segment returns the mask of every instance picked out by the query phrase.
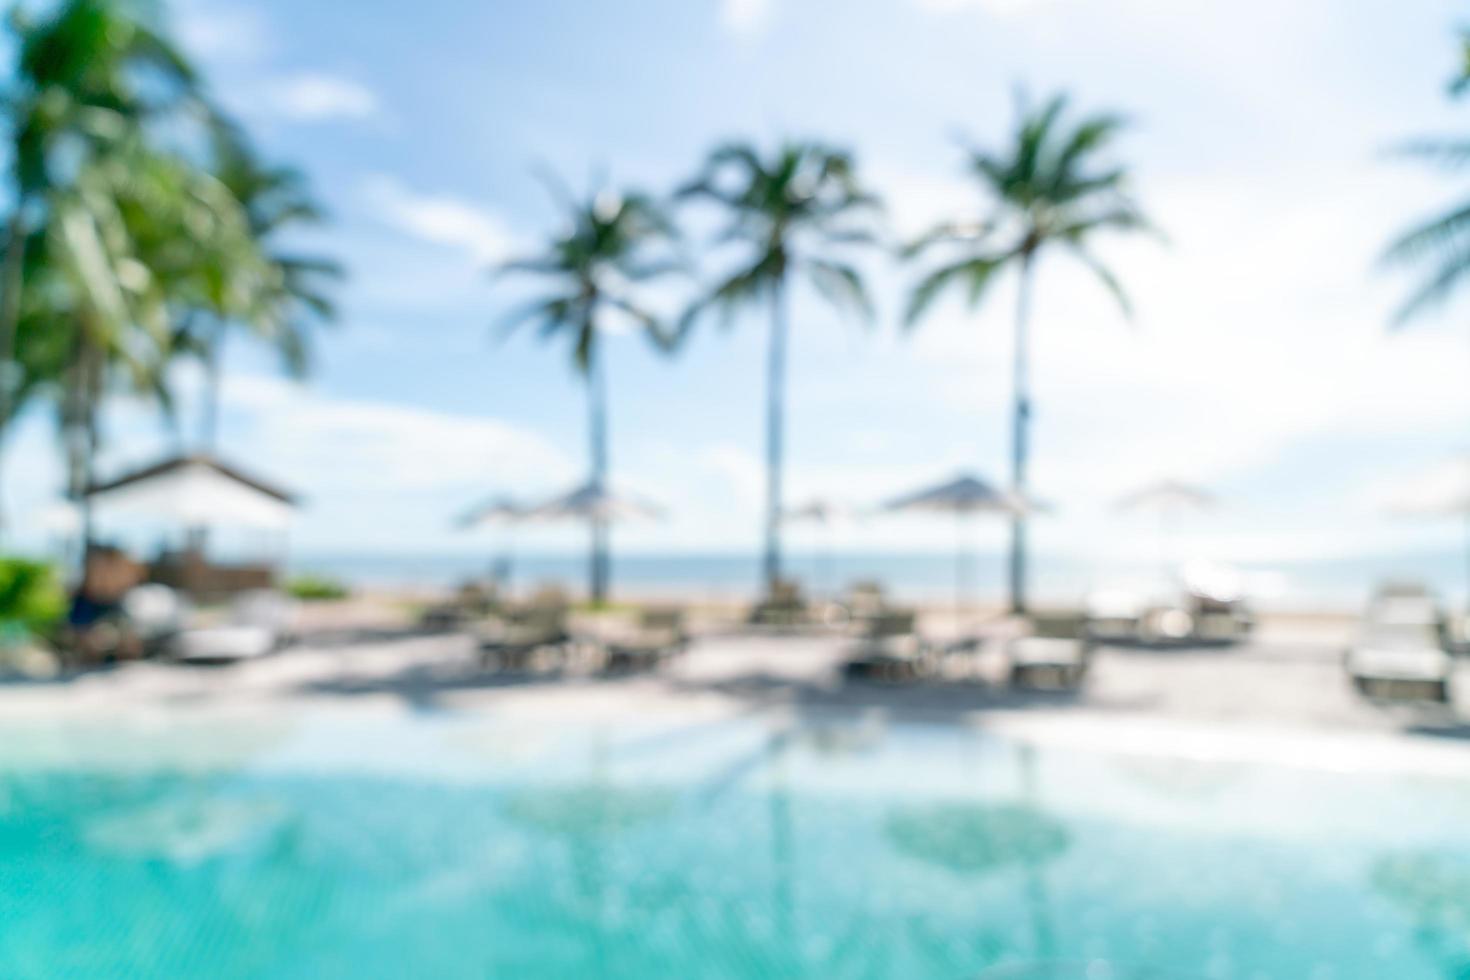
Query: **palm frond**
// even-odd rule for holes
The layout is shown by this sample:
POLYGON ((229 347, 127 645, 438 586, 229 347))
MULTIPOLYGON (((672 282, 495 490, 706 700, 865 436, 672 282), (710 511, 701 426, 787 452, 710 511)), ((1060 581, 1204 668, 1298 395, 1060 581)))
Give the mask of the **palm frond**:
POLYGON ((543 331, 549 326, 560 328, 572 319, 572 313, 577 304, 572 299, 565 297, 538 298, 514 308, 502 317, 496 327, 502 337, 507 336, 526 324, 538 324, 543 331))
POLYGON ((914 259, 937 245, 965 242, 973 243, 981 240, 993 230, 994 222, 942 222, 903 247, 899 256, 904 259, 914 259))
POLYGON ((921 280, 911 293, 904 317, 904 326, 911 329, 923 317, 941 293, 951 285, 963 285, 967 287, 967 300, 972 307, 978 303, 994 276, 1009 261, 1010 256, 969 258, 942 267, 930 273, 921 280))
POLYGON ((848 264, 820 259, 810 259, 807 264, 809 276, 814 287, 821 296, 834 306, 855 312, 866 322, 871 323, 875 318, 874 306, 861 276, 855 268, 848 264))
POLYGON ((1403 144, 1393 149, 1394 155, 1418 158, 1443 167, 1449 170, 1457 170, 1470 163, 1470 141, 1458 137, 1418 139, 1403 144))
POLYGON ((1070 250, 1100 281, 1117 302, 1125 319, 1133 319, 1133 310, 1131 300, 1114 273, 1087 250, 1079 246, 1075 246, 1070 250))
POLYGON ((1459 246, 1448 250, 1435 271, 1409 298, 1397 311, 1392 322, 1393 327, 1398 328, 1406 325, 1417 317, 1447 301, 1456 290, 1470 280, 1470 248, 1459 246))
POLYGON ((1425 222, 1409 230, 1389 245, 1380 261, 1388 265, 1400 265, 1420 261, 1428 255, 1441 254, 1448 250, 1458 250, 1470 245, 1470 202, 1456 208, 1448 213, 1425 222))

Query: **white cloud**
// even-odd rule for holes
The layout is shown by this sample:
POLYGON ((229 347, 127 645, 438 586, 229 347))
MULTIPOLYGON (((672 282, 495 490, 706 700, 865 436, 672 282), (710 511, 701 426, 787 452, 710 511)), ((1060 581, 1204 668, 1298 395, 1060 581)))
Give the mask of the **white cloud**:
POLYGON ((259 61, 268 55, 274 44, 272 33, 264 16, 257 8, 193 0, 180 6, 176 20, 176 31, 182 45, 196 57, 223 62, 245 64, 259 61))
MULTIPOLYGON (((533 430, 499 418, 456 413, 367 399, 336 397, 268 375, 241 374, 227 378, 222 390, 224 455, 249 471, 300 494, 304 508, 292 538, 309 548, 423 550, 461 545, 465 540, 450 529, 453 516, 496 490, 524 495, 562 491, 580 475, 581 465, 533 430)), ((63 476, 51 420, 40 416, 26 419, 6 452, 5 499, 22 547, 40 548, 47 537, 39 520, 57 498, 63 476)), ((108 406, 108 441, 96 469, 104 479, 179 451, 163 430, 155 407, 122 398, 108 406)), ((154 540, 130 525, 102 529, 149 548, 154 540)), ((178 385, 186 397, 197 388, 197 378, 184 371, 178 385)))
POLYGON ((701 451, 697 459, 698 465, 731 491, 735 501, 744 509, 753 513, 764 498, 765 480, 763 463, 752 453, 741 447, 729 444, 718 444, 707 447, 701 451))
POLYGON ((514 239, 503 220, 492 212, 455 197, 420 193, 410 189, 394 178, 380 175, 366 180, 363 186, 364 195, 381 220, 396 229, 423 241, 464 251, 478 264, 491 263, 505 259, 513 248, 514 239))
MULTIPOLYGON (((1393 288, 1372 273, 1372 258, 1405 206, 1381 178, 1380 194, 1367 201, 1363 176, 1349 173, 1342 185, 1298 200, 1207 180, 1157 189, 1149 198, 1159 222, 1175 236, 1172 248, 1139 242, 1102 248, 1138 301, 1141 319, 1131 329, 1084 270, 1061 259, 1038 269, 1032 335, 1038 429, 1037 477, 1057 486, 1117 491, 1160 472, 1206 480, 1234 477, 1271 462, 1300 440, 1321 436, 1420 435, 1448 430, 1463 413, 1461 337, 1436 329, 1390 337, 1385 326, 1393 288), (1357 197, 1359 206, 1345 209, 1339 201, 1357 197)), ((1002 424, 1008 407, 1013 283, 1007 279, 973 315, 956 302, 939 309, 914 340, 917 352, 947 379, 937 385, 958 409, 1002 424), (979 377, 1002 382, 978 386, 979 377)))
POLYGON ((354 121, 372 118, 379 114, 381 107, 375 92, 358 82, 342 76, 321 72, 303 72, 270 81, 265 87, 265 96, 271 110, 280 117, 299 122, 318 122, 342 120, 354 121))
POLYGON ((721 20, 726 29, 738 35, 748 36, 760 33, 768 24, 772 10, 773 0, 721 0, 721 20))
POLYGON ((383 499, 383 514, 392 513, 394 496, 484 489, 491 481, 510 487, 556 487, 575 471, 566 457, 537 434, 499 419, 450 413, 392 403, 330 397, 276 378, 249 375, 228 379, 224 388, 225 405, 249 435, 247 444, 286 479, 302 482, 308 494, 326 502, 371 494, 383 499))

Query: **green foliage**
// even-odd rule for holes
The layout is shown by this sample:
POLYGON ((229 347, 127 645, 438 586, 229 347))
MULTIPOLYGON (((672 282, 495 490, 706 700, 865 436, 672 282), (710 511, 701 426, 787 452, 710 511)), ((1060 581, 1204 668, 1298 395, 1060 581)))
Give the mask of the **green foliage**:
MULTIPOLYGON (((1383 265, 1423 269, 1423 278, 1396 312, 1392 326, 1401 326, 1441 305, 1465 283, 1470 273, 1470 202, 1460 202, 1439 215, 1421 222, 1404 232, 1388 246, 1381 259, 1383 265)), ((1417 139, 1401 148, 1401 152, 1451 173, 1461 173, 1470 161, 1470 140, 1460 137, 1417 139)), ((1451 94, 1461 97, 1470 86, 1470 32, 1461 32, 1461 67, 1451 87, 1451 94)))
POLYGON ((499 272, 534 276, 549 283, 548 293, 513 312, 504 323, 507 331, 528 323, 537 326, 540 338, 568 337, 576 370, 587 375, 596 357, 599 336, 619 321, 631 324, 662 346, 667 335, 659 319, 642 303, 635 286, 681 269, 681 264, 668 253, 677 237, 672 224, 654 199, 637 192, 618 195, 604 190, 578 201, 557 185, 553 185, 564 211, 566 230, 552 237, 540 254, 506 262, 499 272))
POLYGON ((317 601, 332 601, 348 598, 352 591, 343 583, 326 577, 310 575, 296 576, 286 583, 285 589, 288 594, 299 600, 308 602, 317 601))
POLYGON ((154 7, 125 0, 61 0, 37 16, 18 11, 10 18, 15 63, 3 108, 10 126, 9 218, 0 306, 0 360, 15 360, 22 369, 0 399, 0 425, 37 398, 53 400, 63 429, 86 438, 67 438, 71 489, 88 477, 102 399, 119 389, 152 397, 170 414, 169 366, 179 355, 200 355, 229 324, 243 324, 278 347, 289 368, 298 373, 306 366, 303 318, 332 315, 324 284, 340 274, 332 262, 279 250, 273 236, 284 227, 320 217, 298 173, 259 162, 242 133, 210 103, 198 74, 168 36, 154 7))
POLYGON ((903 319, 910 327, 920 320, 944 291, 959 290, 972 309, 981 302, 1001 270, 1028 267, 1040 253, 1056 247, 1070 254, 1095 274, 1128 316, 1131 307, 1115 275, 1096 259, 1089 245, 1100 233, 1154 231, 1127 192, 1127 169, 1099 159, 1126 124, 1122 117, 1112 114, 1096 114, 1069 126, 1066 121, 1067 98, 1058 94, 1036 110, 1022 105, 1014 137, 1001 154, 974 147, 968 151, 968 169, 990 203, 990 211, 978 219, 945 222, 909 245, 902 254, 912 260, 937 249, 946 259, 924 275, 911 294, 903 319))
POLYGON ((860 273, 841 253, 849 247, 872 245, 876 239, 871 224, 880 206, 878 198, 861 185, 849 152, 811 141, 785 144, 765 159, 749 144, 733 143, 718 147, 708 156, 701 173, 678 192, 681 200, 710 202, 723 210, 728 221, 715 242, 743 245, 745 254, 734 270, 688 311, 681 324, 680 337, 707 311, 719 312, 727 324, 737 309, 759 302, 785 287, 793 274, 802 276, 825 301, 868 322, 874 318, 873 304, 860 273))
POLYGON ((19 558, 0 558, 0 631, 12 631, 18 628, 31 633, 44 634, 59 624, 66 611, 66 596, 55 569, 48 564, 19 558))

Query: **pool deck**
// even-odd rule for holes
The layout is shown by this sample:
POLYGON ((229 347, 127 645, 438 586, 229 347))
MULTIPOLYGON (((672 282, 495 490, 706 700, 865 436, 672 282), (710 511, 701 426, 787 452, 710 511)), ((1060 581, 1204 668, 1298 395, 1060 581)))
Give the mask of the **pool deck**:
POLYGON ((318 629, 278 656, 226 666, 188 666, 163 662, 134 663, 48 682, 12 682, 0 685, 0 718, 7 724, 127 721, 146 724, 217 719, 283 719, 307 713, 347 713, 354 717, 446 713, 541 723, 614 723, 626 719, 674 725, 725 718, 824 719, 981 726, 1026 739, 1110 744, 1130 752, 1258 757, 1331 767, 1370 765, 1470 774, 1470 662, 1459 665, 1457 705, 1372 705, 1354 693, 1340 667, 1348 634, 1341 623, 1268 622, 1250 642, 1231 647, 1152 649, 1101 647, 1084 688, 1077 694, 1018 694, 1002 684, 1004 628, 993 627, 979 654, 950 664, 945 678, 917 683, 843 681, 839 668, 853 641, 836 634, 718 631, 699 636, 688 653, 656 672, 606 678, 588 673, 504 675, 480 669, 471 637, 457 634, 422 635, 388 624, 318 629))

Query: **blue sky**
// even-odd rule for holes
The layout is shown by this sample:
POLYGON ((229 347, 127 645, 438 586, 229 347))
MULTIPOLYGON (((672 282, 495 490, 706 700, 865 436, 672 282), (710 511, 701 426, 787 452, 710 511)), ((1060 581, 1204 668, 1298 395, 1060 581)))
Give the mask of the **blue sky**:
MULTIPOLYGON (((1103 245, 1138 306, 1134 324, 1121 320, 1104 292, 1063 260, 1042 266, 1035 304, 1036 487, 1057 509, 1037 530, 1039 547, 1097 558, 1151 555, 1149 527, 1117 517, 1109 502, 1160 475, 1195 480, 1218 490, 1227 506, 1189 526, 1190 548, 1227 560, 1279 561, 1454 545, 1456 528, 1385 516, 1382 503, 1397 485, 1428 479, 1467 443, 1470 348, 1462 305, 1395 337, 1385 327, 1405 281, 1373 270, 1376 254, 1396 230, 1470 188, 1384 153, 1407 135, 1463 131, 1470 109, 1445 97, 1462 11, 1449 1, 1390 4, 1362 0, 664 0, 514 4, 442 0, 342 4, 189 0, 174 7, 177 26, 216 88, 273 154, 308 170, 335 221, 309 241, 349 265, 341 323, 320 339, 318 372, 304 388, 279 379, 269 356, 242 341, 230 349, 223 449, 309 498, 294 540, 300 549, 429 551, 479 546, 447 528, 452 515, 492 492, 555 492, 584 471, 585 405, 565 350, 520 337, 497 343, 492 326, 523 290, 487 278, 486 265, 534 245, 557 221, 533 169, 549 165, 580 187, 604 171, 615 184, 667 190, 720 138, 814 136, 853 146, 898 235, 982 203, 958 173, 957 137, 996 143, 1010 130, 1013 88, 1070 91, 1082 109, 1119 108, 1135 120, 1119 154, 1135 168, 1137 195, 1171 240, 1103 245)), ((900 336, 895 315, 912 271, 873 262, 880 323, 867 332, 805 297, 796 300, 788 438, 792 500, 830 494, 861 505, 965 469, 1004 476, 1012 288, 1004 282, 977 315, 947 304, 915 335, 900 336)), ((613 465, 619 480, 667 503, 669 521, 619 532, 623 549, 753 550, 759 528, 764 322, 753 316, 700 334, 675 361, 655 355, 637 336, 611 339, 613 465)), ((52 500, 61 480, 46 419, 30 418, 17 440, 9 503, 25 519, 52 500)), ((157 456, 169 443, 149 412, 123 403, 110 412, 103 474, 157 456)), ((842 540, 854 549, 946 546, 951 528, 901 519, 847 528, 842 540)), ((543 531, 537 546, 572 547, 580 533, 543 531)))

